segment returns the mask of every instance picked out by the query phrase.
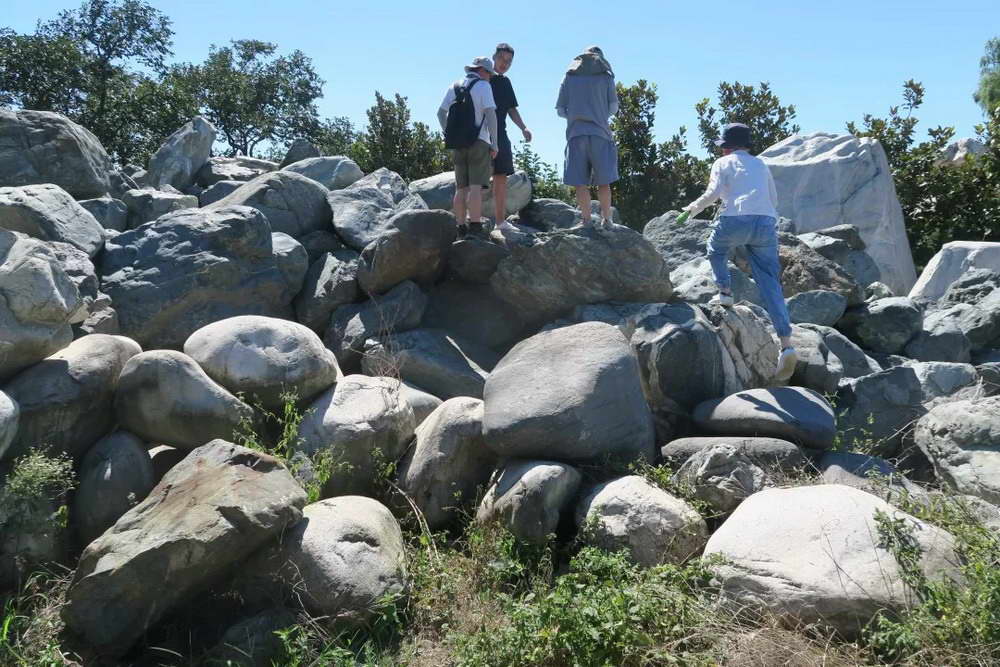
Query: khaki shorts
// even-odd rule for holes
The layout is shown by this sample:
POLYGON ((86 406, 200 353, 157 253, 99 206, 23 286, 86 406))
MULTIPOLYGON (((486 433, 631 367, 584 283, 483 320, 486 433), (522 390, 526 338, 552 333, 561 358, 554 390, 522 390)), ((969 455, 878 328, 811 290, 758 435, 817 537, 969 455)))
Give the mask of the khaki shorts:
POLYGON ((473 145, 467 148, 453 150, 456 184, 459 189, 474 185, 488 187, 493 173, 492 159, 490 153, 491 149, 488 143, 478 139, 473 145))

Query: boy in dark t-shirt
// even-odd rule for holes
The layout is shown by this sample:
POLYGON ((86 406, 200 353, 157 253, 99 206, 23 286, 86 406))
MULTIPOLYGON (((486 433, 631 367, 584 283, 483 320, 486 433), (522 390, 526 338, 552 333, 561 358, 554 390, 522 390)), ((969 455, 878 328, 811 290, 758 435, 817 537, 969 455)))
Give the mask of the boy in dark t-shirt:
POLYGON ((512 228, 506 221, 506 207, 507 177, 514 173, 512 146, 506 131, 506 120, 508 115, 521 130, 525 141, 530 142, 533 135, 523 122, 517 109, 518 103, 510 80, 504 75, 509 69, 512 63, 514 51, 508 43, 499 43, 496 48, 494 58, 494 66, 496 73, 490 81, 496 106, 496 112, 498 124, 499 146, 498 153, 493 162, 493 177, 492 181, 495 207, 495 221, 501 232, 512 228))

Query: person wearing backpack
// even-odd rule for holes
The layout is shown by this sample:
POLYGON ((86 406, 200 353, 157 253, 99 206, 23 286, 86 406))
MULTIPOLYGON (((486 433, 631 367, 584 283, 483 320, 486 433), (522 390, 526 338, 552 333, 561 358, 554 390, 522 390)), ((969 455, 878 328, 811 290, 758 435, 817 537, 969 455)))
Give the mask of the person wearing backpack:
POLYGON ((617 150, 608 120, 618 112, 619 104, 613 72, 601 49, 592 45, 572 61, 562 81, 556 105, 558 115, 567 120, 564 183, 575 187, 577 201, 584 227, 591 227, 590 186, 597 186, 602 218, 601 227, 611 229, 611 184, 619 179, 617 150))
POLYGON ((453 210, 457 221, 459 238, 470 232, 485 238, 482 217, 482 191, 489 187, 493 169, 492 161, 498 153, 498 133, 496 107, 489 80, 495 72, 492 61, 485 57, 478 57, 465 67, 466 77, 450 86, 438 110, 438 118, 445 136, 445 147, 452 150, 455 169, 456 192, 453 203, 453 210))

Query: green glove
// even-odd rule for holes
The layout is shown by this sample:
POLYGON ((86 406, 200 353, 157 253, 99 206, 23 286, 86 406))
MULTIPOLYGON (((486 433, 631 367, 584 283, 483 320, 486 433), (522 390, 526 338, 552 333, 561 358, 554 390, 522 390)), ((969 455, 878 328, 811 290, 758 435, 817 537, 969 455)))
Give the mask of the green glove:
POLYGON ((690 211, 684 211, 674 220, 674 224, 683 224, 689 219, 690 215, 690 211))

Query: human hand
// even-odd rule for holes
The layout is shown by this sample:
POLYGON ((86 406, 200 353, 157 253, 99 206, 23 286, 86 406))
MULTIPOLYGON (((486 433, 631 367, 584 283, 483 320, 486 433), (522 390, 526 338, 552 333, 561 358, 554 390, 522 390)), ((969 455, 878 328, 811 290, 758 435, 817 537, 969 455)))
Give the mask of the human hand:
POLYGON ((495 159, 497 157, 498 153, 499 152, 495 149, 491 149, 490 151, 491 159, 495 159))
POLYGON ((522 129, 522 133, 525 141, 527 142, 531 142, 532 140, 532 134, 530 130, 526 127, 522 129))

